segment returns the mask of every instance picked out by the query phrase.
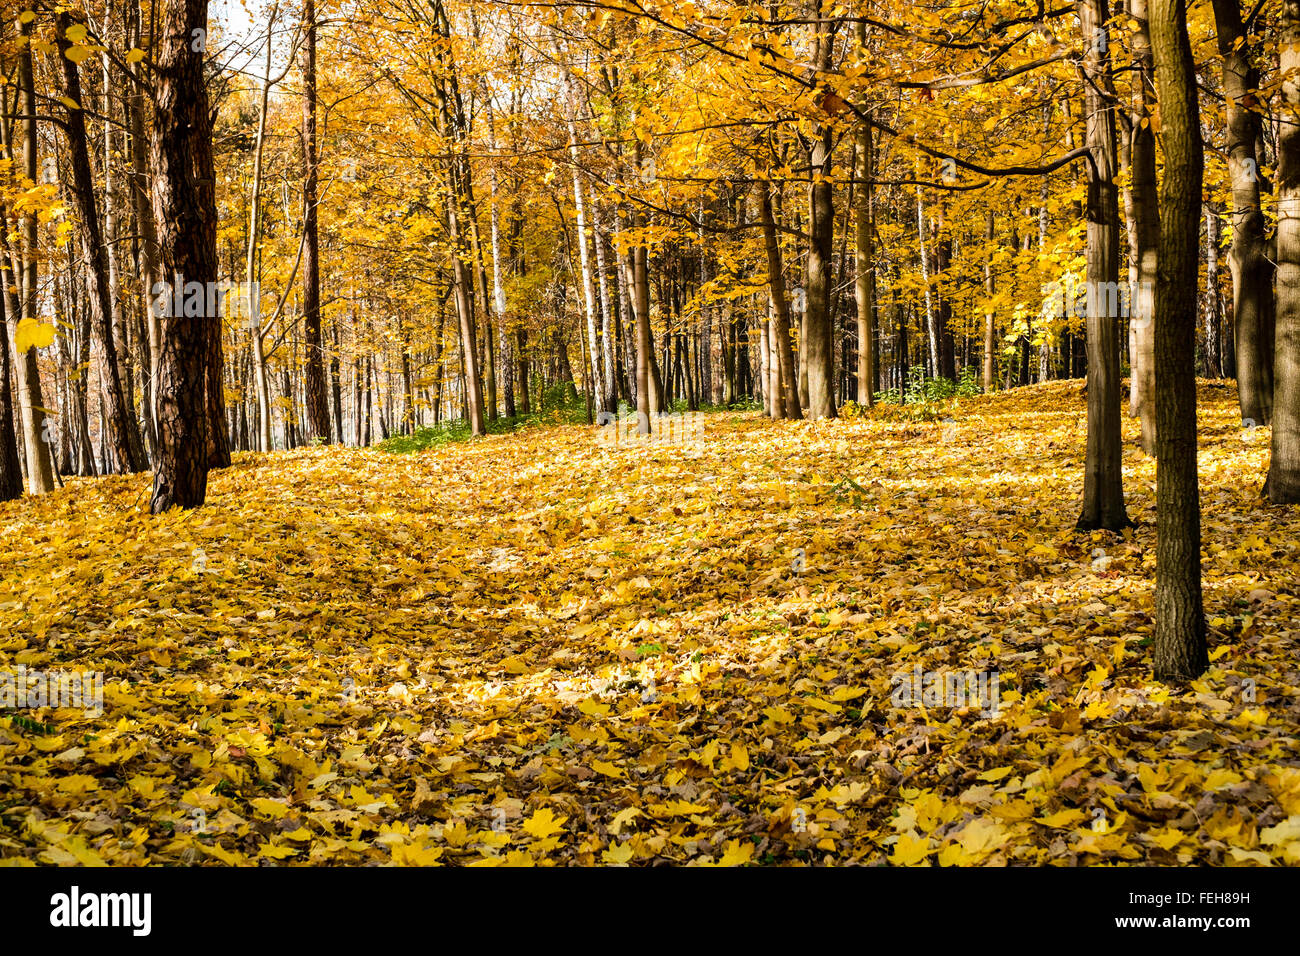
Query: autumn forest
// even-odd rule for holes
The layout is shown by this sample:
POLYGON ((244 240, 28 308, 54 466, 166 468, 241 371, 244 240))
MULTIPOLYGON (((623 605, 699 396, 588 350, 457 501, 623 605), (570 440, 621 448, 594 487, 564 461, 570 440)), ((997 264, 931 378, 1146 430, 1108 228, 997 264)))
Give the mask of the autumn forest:
MULTIPOLYGON (((0 866, 1294 866, 1300 863, 1300 52, 1300 3, 1293 0, 795 0, 0 0, 0 866)), ((71 889, 51 926, 103 926, 71 889)))

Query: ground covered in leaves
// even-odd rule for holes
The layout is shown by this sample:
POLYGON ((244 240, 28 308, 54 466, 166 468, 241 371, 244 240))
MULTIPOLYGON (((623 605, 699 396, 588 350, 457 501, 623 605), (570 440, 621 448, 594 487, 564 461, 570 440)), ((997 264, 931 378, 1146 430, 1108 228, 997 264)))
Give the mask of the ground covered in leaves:
POLYGON ((146 476, 77 481, 50 496, 0 506, 0 669, 103 671, 103 715, 70 708, 0 712, 0 855, 5 863, 234 864, 868 863, 875 864, 1200 863, 1262 865, 1300 862, 1300 611, 1300 510, 1271 507, 1258 496, 1267 458, 1267 430, 1241 431, 1231 390, 1202 385, 1201 456, 1211 671, 1188 687, 1166 687, 1150 677, 1155 465, 1135 450, 1125 452, 1128 509, 1140 527, 1125 534, 1075 534, 1085 437, 1081 388, 1073 382, 961 402, 948 421, 911 421, 894 409, 847 421, 773 424, 754 414, 716 413, 692 447, 608 447, 588 428, 544 428, 406 455, 323 448, 245 457, 213 476, 205 508, 150 517, 146 476), (998 708, 898 705, 898 674, 997 672, 998 708))

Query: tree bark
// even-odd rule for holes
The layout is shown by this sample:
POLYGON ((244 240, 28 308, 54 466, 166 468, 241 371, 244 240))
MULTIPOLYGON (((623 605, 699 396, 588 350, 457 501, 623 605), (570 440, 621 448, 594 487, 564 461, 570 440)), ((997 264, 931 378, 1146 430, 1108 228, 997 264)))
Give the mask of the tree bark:
MULTIPOLYGON (((44 401, 35 347, 19 351, 14 338, 16 360, 15 365, 29 490, 33 495, 52 491, 55 487, 51 448, 42 439, 44 401)), ((13 339, 19 321, 24 318, 37 319, 37 307, 39 268, 37 213, 29 210, 22 218, 22 311, 9 309, 9 335, 13 339)), ((19 86, 22 93, 24 138, 22 159, 24 175, 35 184, 37 180, 37 109, 30 42, 25 42, 19 50, 19 86)), ((20 25, 21 34, 31 40, 34 20, 20 25)))
POLYGON ((1275 377, 1270 467, 1264 491, 1275 504, 1300 504, 1300 0, 1284 0, 1279 26, 1280 70, 1283 79, 1277 178, 1278 197, 1275 377))
POLYGON ((1207 378, 1222 379, 1220 332, 1222 321, 1222 306, 1219 284, 1219 245, 1221 234, 1221 222, 1216 203, 1206 202, 1204 206, 1206 226, 1206 267, 1207 277, 1204 325, 1205 337, 1205 365, 1207 378))
MULTIPOLYGON (((804 335, 800 339, 801 355, 806 353, 808 381, 806 411, 809 417, 815 419, 835 417, 833 365, 834 356, 831 307, 831 274, 835 217, 832 174, 834 131, 830 123, 819 123, 814 132, 809 166, 811 179, 808 197, 809 229, 809 245, 806 263, 806 308, 803 315, 804 335)), ((833 37, 827 20, 820 17, 821 0, 814 0, 813 6, 819 15, 813 31, 814 61, 819 70, 829 71, 832 59, 833 37)))
MULTIPOLYGON (((983 392, 990 393, 995 389, 996 357, 996 315, 992 303, 995 292, 995 286, 992 268, 992 259, 991 254, 985 261, 985 292, 990 304, 985 312, 982 382, 983 392)), ((988 247, 991 251, 995 234, 995 218, 993 210, 989 207, 987 215, 986 239, 988 247)))
MULTIPOLYGON (((13 404, 11 397, 10 352, 7 341, 0 341, 0 501, 15 500, 23 495, 23 478, 16 436, 13 404)), ((2 319, 5 308, 5 296, 0 294, 0 330, 8 326, 2 319)))
MULTIPOLYGON (((1155 453, 1156 431, 1154 401, 1154 337, 1153 318, 1159 223, 1155 139, 1151 121, 1151 102, 1153 95, 1152 57, 1147 16, 1147 0, 1129 0, 1129 13, 1138 28, 1131 33, 1134 67, 1132 74, 1133 106, 1130 116, 1130 185, 1125 198, 1129 214, 1131 367, 1130 414, 1141 419, 1141 448, 1149 455, 1155 453)), ((1093 289, 1100 303, 1108 300, 1101 290, 1093 289)))
POLYGON ((803 417, 795 372, 795 363, 790 331, 790 316, 783 271, 783 263, 775 227, 768 181, 760 179, 755 184, 758 202, 759 217, 763 230, 773 319, 772 323, 773 349, 776 355, 782 401, 779 405, 773 405, 774 416, 798 420, 803 417))
MULTIPOLYGON (((1097 38, 1104 35, 1108 14, 1106 0, 1079 0, 1077 8, 1085 41, 1084 71, 1086 76, 1086 141, 1090 154, 1087 208, 1087 280, 1093 289, 1110 288, 1118 281, 1119 208, 1116 180, 1116 136, 1110 58, 1097 38)), ((1087 310, 1088 379, 1087 384, 1087 445, 1085 465, 1083 509, 1077 525, 1081 530, 1104 529, 1119 530, 1130 525, 1123 500, 1118 333, 1118 317, 1108 317, 1097 300, 1103 297, 1092 295, 1087 310)))
POLYGON ((88 305, 92 327, 99 344, 103 361, 104 413, 110 442, 117 467, 122 473, 142 471, 147 467, 138 431, 131 437, 135 428, 122 387, 117 350, 112 327, 113 310, 109 287, 108 253, 103 241, 90 162, 78 66, 66 55, 73 45, 66 33, 75 24, 72 14, 65 10, 57 16, 57 36, 65 95, 77 108, 68 107, 64 129, 67 135, 73 176, 72 189, 78 209, 77 224, 82 252, 87 264, 88 305))
POLYGON ((305 391, 306 417, 304 441, 328 443, 330 439, 328 401, 324 374, 320 306, 318 215, 318 197, 316 55, 317 30, 315 0, 304 0, 303 13, 304 32, 303 71, 304 228, 306 233, 303 257, 303 320, 305 359, 305 391))
MULTIPOLYGON (((1169 681, 1197 677, 1208 665, 1201 585, 1201 545, 1197 450, 1195 348, 1200 211, 1204 168, 1195 69, 1187 31, 1185 0, 1152 0, 1150 26, 1161 110, 1165 166, 1160 201, 1159 281, 1157 285, 1155 327, 1157 443, 1157 547, 1154 656, 1156 676, 1169 681)), ((1287 0, 1293 10, 1297 0, 1287 0)))
MULTIPOLYGON (((154 60, 156 117, 150 145, 154 214, 159 240, 162 273, 207 287, 217 279, 215 187, 210 119, 203 61, 207 24, 207 0, 167 0, 161 19, 154 60)), ((220 321, 220 315, 199 317, 171 316, 164 323, 158 382, 159 451, 150 509, 156 514, 174 507, 198 507, 205 499, 208 473, 206 404, 204 388, 209 326, 220 321)))
POLYGON ((1223 90, 1227 105, 1227 148, 1232 189, 1231 221, 1233 237, 1228 259, 1234 287, 1235 365, 1242 421, 1254 425, 1268 424, 1272 418, 1274 334, 1273 264, 1266 235, 1266 224, 1260 201, 1260 184, 1263 174, 1259 167, 1257 148, 1261 133, 1258 97, 1259 73, 1252 60, 1254 53, 1248 41, 1238 0, 1213 0, 1219 51, 1223 58, 1223 90))
MULTIPOLYGON (((869 407, 874 404, 874 395, 879 387, 875 353, 876 327, 875 313, 876 281, 872 227, 873 203, 873 130, 868 122, 859 123, 857 158, 855 173, 858 189, 854 211, 855 241, 855 298, 857 313, 857 335, 858 339, 856 404, 869 407)), ((863 44, 866 25, 859 25, 859 45, 863 44)))

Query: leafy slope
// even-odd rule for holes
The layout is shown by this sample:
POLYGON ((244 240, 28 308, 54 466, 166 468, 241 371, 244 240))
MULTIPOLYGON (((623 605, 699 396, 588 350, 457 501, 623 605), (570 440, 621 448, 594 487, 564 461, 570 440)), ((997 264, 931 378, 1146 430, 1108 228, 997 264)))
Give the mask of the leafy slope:
POLYGON ((1300 863, 1297 511, 1268 507, 1257 495, 1267 457, 1267 431, 1240 432, 1230 391, 1202 388, 1202 465, 1212 670, 1186 689, 1153 683, 1148 662, 1154 541, 1153 462, 1126 452, 1126 487, 1136 532, 1074 535, 1085 433, 1078 385, 1057 384, 964 402, 951 423, 872 419, 774 424, 752 415, 715 415, 697 448, 606 449, 584 428, 545 428, 406 456, 331 448, 246 457, 213 477, 208 506, 193 513, 148 516, 146 476, 82 481, 44 498, 0 506, 0 667, 103 669, 104 716, 67 709, 0 718, 0 851, 6 862, 479 864, 700 862, 1081 863, 1300 863), (1001 711, 892 706, 891 677, 919 666, 923 671, 998 671, 1001 711))

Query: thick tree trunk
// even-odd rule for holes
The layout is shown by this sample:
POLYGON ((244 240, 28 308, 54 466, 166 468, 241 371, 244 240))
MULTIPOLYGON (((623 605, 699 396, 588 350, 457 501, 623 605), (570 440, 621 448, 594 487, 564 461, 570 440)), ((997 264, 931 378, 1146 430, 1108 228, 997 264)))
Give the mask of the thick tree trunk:
MULTIPOLYGON (((156 117, 150 148, 154 216, 158 231, 162 273, 205 288, 218 279, 215 234, 217 220, 209 107, 203 69, 203 45, 194 40, 207 34, 207 0, 168 0, 163 11, 154 60, 156 117)), ((206 404, 204 388, 209 326, 220 321, 219 314, 194 317, 174 316, 165 319, 158 383, 159 453, 151 503, 154 514, 175 507, 197 507, 205 500, 208 473, 206 404)))
POLYGON ((1256 148, 1262 131, 1257 97, 1259 74, 1252 61, 1253 51, 1248 42, 1238 0, 1213 0, 1219 51, 1223 58, 1223 90, 1227 105, 1227 148, 1232 189, 1231 221, 1233 237, 1228 259, 1234 287, 1235 365, 1242 421, 1259 426, 1271 422, 1273 394, 1274 299, 1272 294, 1274 267, 1266 236, 1266 224, 1260 201, 1262 175, 1256 148))
POLYGON ((1300 504, 1300 0, 1284 0, 1280 25, 1280 68, 1283 79, 1277 178, 1278 199, 1275 381, 1270 466, 1265 488, 1270 501, 1279 504, 1300 504))
MULTIPOLYGON (((1087 280, 1093 289, 1115 288, 1118 279, 1119 205, 1115 181, 1116 159, 1116 136, 1110 61, 1106 45, 1097 41, 1104 35, 1108 13, 1106 0, 1079 0, 1077 6, 1085 42, 1084 70, 1086 77, 1086 143, 1090 151, 1087 216, 1087 280)), ((1119 530, 1130 525, 1123 500, 1118 319, 1107 315, 1098 295, 1091 295, 1087 312, 1088 381, 1087 386, 1087 441, 1082 512, 1078 522, 1078 528, 1119 530)))
MULTIPOLYGON (((1191 679, 1208 667, 1205 620, 1202 606, 1200 513, 1197 462, 1195 351, 1200 206, 1202 193, 1203 159, 1195 68, 1187 32, 1185 0, 1152 0, 1150 26, 1161 110, 1165 165, 1160 200, 1159 282, 1157 286, 1155 326, 1157 443, 1157 549, 1154 656, 1156 676, 1168 680, 1191 679)), ((1297 0, 1287 0, 1293 10, 1297 0)))

